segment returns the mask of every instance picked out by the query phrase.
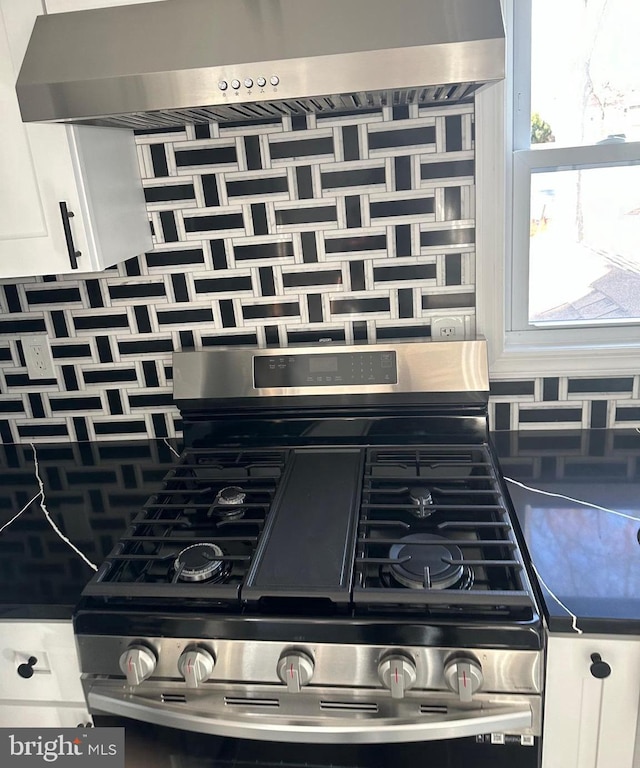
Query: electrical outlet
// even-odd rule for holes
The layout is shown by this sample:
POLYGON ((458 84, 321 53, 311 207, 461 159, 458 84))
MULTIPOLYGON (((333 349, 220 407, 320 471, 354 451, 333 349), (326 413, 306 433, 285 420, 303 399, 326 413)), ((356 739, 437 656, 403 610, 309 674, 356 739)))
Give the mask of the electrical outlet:
POLYGON ((464 340, 465 336, 464 319, 460 317, 445 317, 434 319, 431 324, 431 337, 432 341, 455 341, 464 340))
POLYGON ((48 336, 44 335, 25 336, 21 338, 29 379, 52 379, 56 378, 50 349, 48 336))

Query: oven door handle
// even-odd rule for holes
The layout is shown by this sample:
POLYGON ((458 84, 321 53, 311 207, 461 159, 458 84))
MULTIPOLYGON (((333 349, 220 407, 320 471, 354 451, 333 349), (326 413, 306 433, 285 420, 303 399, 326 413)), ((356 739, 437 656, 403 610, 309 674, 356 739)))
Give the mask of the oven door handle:
POLYGON ((235 711, 231 717, 215 713, 210 716, 165 702, 137 701, 130 695, 124 697, 91 691, 88 695, 89 710, 134 719, 161 726, 242 739, 304 743, 393 743, 444 740, 493 733, 520 732, 533 727, 533 712, 528 704, 490 706, 480 710, 457 710, 449 714, 426 715, 424 720, 419 718, 391 720, 387 718, 346 718, 330 723, 325 719, 320 723, 307 723, 286 718, 262 717, 243 717, 235 711))

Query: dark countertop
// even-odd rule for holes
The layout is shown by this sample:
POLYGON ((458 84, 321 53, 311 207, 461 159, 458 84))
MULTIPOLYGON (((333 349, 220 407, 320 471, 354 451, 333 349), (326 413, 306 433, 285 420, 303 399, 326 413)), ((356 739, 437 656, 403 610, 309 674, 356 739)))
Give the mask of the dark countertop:
MULTIPOLYGON (((640 634, 640 546, 637 538, 640 523, 557 498, 547 497, 507 483, 534 565, 546 585, 578 616, 578 626, 587 632, 640 634)), ((47 507, 57 525, 92 562, 99 565, 177 458, 163 440, 69 444, 36 447, 47 507)), ((595 430, 583 431, 494 433, 493 438, 505 475, 530 486, 603 505, 640 518, 640 435, 634 430, 617 431, 595 430)), ((36 500, 27 511, 0 533, 0 618, 45 619, 70 618, 81 591, 94 572, 53 530, 36 500)), ((0 527, 11 519, 38 491, 31 446, 0 446, 0 527)), ((551 631, 572 631, 569 615, 542 586, 547 618, 551 631)), ((169 441, 179 452, 181 445, 169 441)))
MULTIPOLYGON (((158 488, 163 477, 177 458, 163 440, 118 442, 86 443, 35 446, 45 493, 45 505, 57 526, 94 565, 99 565, 149 496, 158 488)), ((69 619, 83 588, 94 572, 54 531, 36 499, 24 513, 0 533, 0 619, 69 619)), ((31 446, 27 445, 0 445, 0 529, 39 491, 31 446)), ((182 449, 173 441, 168 441, 175 449, 182 449)))
MULTIPOLYGON (((585 632, 612 634, 640 634, 640 547, 638 539, 640 523, 574 502, 529 491, 507 482, 507 486, 522 527, 531 559, 544 584, 578 617, 577 626, 585 632)), ((635 431, 584 430, 578 431, 494 433, 493 438, 504 475, 528 486, 597 504, 640 519, 640 435, 635 431)), ((553 632, 572 632, 572 619, 541 584, 549 628, 553 632)))

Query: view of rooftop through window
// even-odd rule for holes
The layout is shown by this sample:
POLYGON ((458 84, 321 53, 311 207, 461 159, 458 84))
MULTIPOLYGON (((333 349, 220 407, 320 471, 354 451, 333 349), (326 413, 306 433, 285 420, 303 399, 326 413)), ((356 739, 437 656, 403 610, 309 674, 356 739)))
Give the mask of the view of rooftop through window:
MULTIPOLYGON (((551 170, 532 173, 531 186, 529 321, 536 324, 566 322, 622 322, 640 319, 640 166, 630 165, 551 170)), ((640 3, 634 0, 532 0, 531 145, 543 153, 545 147, 592 146, 640 141, 640 3)))

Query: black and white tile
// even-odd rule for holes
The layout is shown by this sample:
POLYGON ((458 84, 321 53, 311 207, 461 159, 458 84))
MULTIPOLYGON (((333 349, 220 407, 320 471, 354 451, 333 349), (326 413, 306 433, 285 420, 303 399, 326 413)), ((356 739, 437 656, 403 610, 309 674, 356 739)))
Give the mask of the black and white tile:
MULTIPOLYGON (((221 345, 284 346, 330 338, 352 344, 429 337, 432 319, 452 314, 463 317, 468 338, 475 335, 475 211, 473 105, 456 105, 439 108, 400 107, 345 114, 159 129, 137 134, 137 148, 154 242, 150 252, 97 275, 50 276, 0 284, 0 442, 110 440, 130 436, 172 437, 180 433, 180 417, 171 400, 173 350, 221 345), (53 380, 31 381, 27 375, 20 337, 45 332, 50 339, 56 373, 53 380)), ((540 379, 495 385, 490 414, 496 429, 535 429, 546 423, 565 426, 640 425, 640 397, 637 376, 610 391, 560 379, 556 386, 540 379)))
POLYGON ((546 377, 514 381, 491 382, 490 416, 492 428, 497 431, 536 431, 549 429, 628 428, 640 428, 640 375, 611 377, 546 377))
POLYGON ((97 275, 33 278, 0 287, 0 439, 4 442, 117 439, 125 435, 163 437, 180 433, 179 416, 171 401, 171 355, 174 350, 225 344, 288 345, 330 338, 348 343, 407 338, 429 338, 431 319, 452 312, 463 316, 468 333, 475 334, 474 193, 473 106, 469 105, 440 109, 392 108, 363 113, 163 129, 137 133, 138 154, 154 241, 153 251, 97 275), (49 381, 31 381, 26 372, 20 337, 31 332, 49 334, 57 376, 49 381))

